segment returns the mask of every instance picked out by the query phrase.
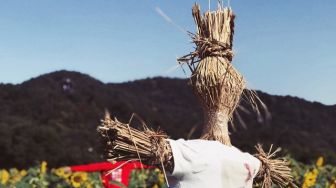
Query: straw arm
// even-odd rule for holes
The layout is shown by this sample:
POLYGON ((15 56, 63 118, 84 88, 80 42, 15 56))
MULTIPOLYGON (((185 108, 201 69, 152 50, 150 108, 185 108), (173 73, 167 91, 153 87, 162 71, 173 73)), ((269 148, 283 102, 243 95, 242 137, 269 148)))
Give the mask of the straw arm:
POLYGON ((273 183, 281 187, 296 187, 296 186, 293 182, 293 177, 291 173, 291 169, 289 167, 289 162, 282 158, 275 158, 277 153, 281 150, 279 148, 273 152, 272 151, 272 145, 268 153, 265 152, 260 144, 254 147, 256 148, 257 152, 255 155, 261 162, 261 166, 259 171, 256 177, 256 182, 261 184, 261 188, 268 188, 272 187, 273 183))
POLYGON ((109 116, 105 116, 105 118, 102 123, 97 129, 106 142, 106 156, 108 161, 121 160, 138 160, 148 165, 154 165, 160 168, 162 167, 169 171, 173 170, 173 165, 174 165, 172 153, 170 146, 167 140, 167 135, 159 131, 155 131, 151 130, 144 125, 144 130, 141 131, 137 129, 130 127, 129 124, 122 123, 116 120, 112 120, 109 116))

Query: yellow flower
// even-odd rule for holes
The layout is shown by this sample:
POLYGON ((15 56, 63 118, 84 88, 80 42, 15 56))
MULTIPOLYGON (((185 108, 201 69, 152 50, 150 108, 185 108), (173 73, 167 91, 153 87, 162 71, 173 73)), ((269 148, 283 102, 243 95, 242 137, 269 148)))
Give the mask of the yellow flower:
POLYGON ((159 183, 162 184, 165 182, 165 178, 163 174, 164 173, 160 173, 158 176, 159 183))
POLYGON ((333 180, 330 185, 329 188, 336 188, 336 180, 333 180))
POLYGON ((9 181, 12 183, 10 184, 15 184, 17 182, 21 180, 21 178, 22 178, 19 170, 15 168, 11 168, 13 169, 10 169, 10 173, 11 177, 9 181))
POLYGON ((1 184, 4 185, 7 183, 10 177, 10 176, 7 170, 1 170, 0 175, 1 184))
POLYGON ((155 169, 154 171, 157 173, 160 173, 161 172, 160 169, 156 168, 155 169))
POLYGON ((324 159, 321 155, 316 162, 316 166, 319 167, 323 166, 324 160, 324 159))
POLYGON ((12 175, 16 175, 19 174, 19 170, 15 168, 11 168, 10 171, 11 176, 12 175))
POLYGON ((27 171, 25 170, 21 170, 20 173, 21 176, 23 177, 27 175, 27 171))
POLYGON ((72 186, 75 187, 80 187, 82 183, 86 181, 87 179, 87 173, 81 172, 75 172, 70 178, 72 186))
POLYGON ((156 184, 151 188, 158 188, 160 187, 156 184))
POLYGON ((54 169, 52 172, 58 176, 65 179, 69 178, 71 175, 72 174, 70 170, 65 170, 65 167, 61 167, 61 168, 54 169))
POLYGON ((318 175, 318 171, 315 167, 315 169, 313 169, 312 173, 317 176, 318 175))
POLYGON ((70 177, 72 173, 69 171, 64 171, 63 169, 63 176, 61 176, 65 179, 70 177))
POLYGON ((41 174, 45 174, 47 170, 47 162, 46 161, 42 161, 40 169, 41 174))
POLYGON ((314 185, 315 185, 318 174, 318 170, 317 169, 313 169, 312 171, 307 172, 304 176, 305 179, 303 184, 302 187, 303 188, 308 188, 314 185))
POLYGON ((62 177, 63 173, 64 173, 62 169, 63 168, 58 168, 54 170, 54 172, 57 176, 62 177))

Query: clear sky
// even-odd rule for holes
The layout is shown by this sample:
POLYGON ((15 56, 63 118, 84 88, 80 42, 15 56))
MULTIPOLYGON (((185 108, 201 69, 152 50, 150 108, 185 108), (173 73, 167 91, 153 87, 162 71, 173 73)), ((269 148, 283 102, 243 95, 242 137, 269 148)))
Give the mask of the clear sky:
MULTIPOLYGON (((195 0, 28 0, 0 0, 0 83, 18 83, 41 74, 63 69, 79 71, 90 75, 104 82, 121 82, 155 76, 164 76, 185 78, 186 76, 180 68, 176 68, 176 57, 184 55, 191 51, 193 47, 187 35, 178 29, 178 25, 187 31, 195 31, 193 20, 191 16, 191 7, 195 0), (170 23, 157 13, 160 8, 176 25, 170 23)), ((237 15, 234 42, 234 48, 236 55, 233 62, 246 78, 250 88, 259 89, 271 94, 297 96, 312 101, 317 101, 327 104, 336 104, 336 0, 232 0, 230 4, 237 15)), ((208 9, 208 0, 199 0, 203 9, 208 9)), ((216 1, 212 0, 212 9, 216 6, 216 1)))

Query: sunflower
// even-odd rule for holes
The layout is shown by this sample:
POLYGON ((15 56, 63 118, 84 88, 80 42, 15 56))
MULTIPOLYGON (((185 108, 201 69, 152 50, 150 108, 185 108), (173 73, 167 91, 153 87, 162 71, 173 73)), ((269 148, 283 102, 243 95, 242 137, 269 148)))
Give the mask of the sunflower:
POLYGON ((27 171, 23 169, 23 170, 20 171, 20 173, 21 177, 23 177, 27 175, 27 171))
POLYGON ((86 181, 87 179, 87 173, 83 172, 75 172, 75 174, 74 172, 70 178, 71 183, 73 187, 80 187, 82 183, 86 181))
POLYGON ((8 181, 10 177, 10 175, 8 171, 6 170, 1 170, 0 173, 0 180, 2 185, 5 185, 8 181))
POLYGON ((315 185, 318 174, 318 170, 317 169, 313 169, 312 171, 307 172, 304 176, 305 179, 303 184, 302 187, 303 188, 308 188, 313 186, 314 185, 315 185))
POLYGON ((55 174, 59 177, 66 179, 70 177, 71 175, 71 171, 67 170, 66 171, 64 167, 62 167, 60 168, 54 169, 53 172, 55 174))
POLYGON ((54 170, 54 174, 55 174, 59 177, 63 177, 64 172, 62 168, 58 168, 54 170))
POLYGON ((22 178, 19 170, 15 168, 11 168, 13 169, 10 169, 10 175, 11 177, 9 181, 12 183, 10 184, 15 184, 17 182, 21 180, 21 178, 22 178))
POLYGON ((316 166, 318 167, 322 167, 324 162, 324 159, 321 155, 316 162, 316 166))
POLYGON ((71 171, 67 171, 63 169, 63 172, 62 177, 65 179, 69 178, 71 175, 72 174, 71 171))
POLYGON ((41 174, 45 174, 47 170, 47 162, 46 161, 42 161, 40 169, 41 174))

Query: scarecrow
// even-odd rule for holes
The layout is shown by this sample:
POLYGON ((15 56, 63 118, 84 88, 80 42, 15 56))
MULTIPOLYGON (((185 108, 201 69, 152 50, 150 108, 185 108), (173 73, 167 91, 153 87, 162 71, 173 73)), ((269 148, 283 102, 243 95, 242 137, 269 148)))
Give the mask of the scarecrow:
MULTIPOLYGON (((161 131, 156 132, 145 126, 142 131, 129 126, 132 119, 127 123, 120 122, 116 119, 112 120, 108 114, 97 129, 107 141, 107 155, 109 161, 122 160, 138 160, 146 164, 160 166, 164 173, 168 172, 177 180, 177 184, 171 187, 212 187, 216 188, 222 187, 231 188, 246 187, 251 188, 253 182, 264 188, 270 188, 274 183, 281 187, 292 186, 292 178, 288 164, 284 159, 275 159, 275 154, 280 150, 265 152, 260 145, 256 146, 257 154, 253 155, 241 151, 232 145, 229 137, 228 126, 237 107, 245 87, 245 81, 243 77, 233 66, 231 62, 234 55, 232 48, 234 29, 234 15, 232 9, 219 4, 216 11, 206 11, 202 16, 199 4, 195 4, 192 9, 192 14, 198 29, 195 34, 189 33, 196 46, 195 51, 188 54, 178 59, 181 64, 186 64, 191 71, 190 84, 203 109, 204 115, 204 125, 201 139, 189 140, 180 139, 176 140, 168 139, 167 135, 161 131)), ((253 93, 250 98, 253 105, 258 98, 253 93)))

